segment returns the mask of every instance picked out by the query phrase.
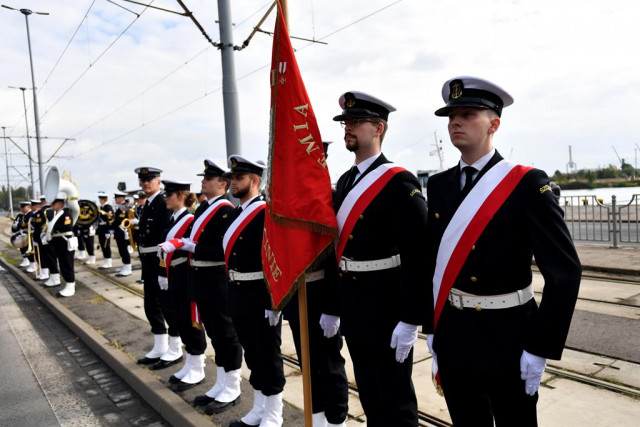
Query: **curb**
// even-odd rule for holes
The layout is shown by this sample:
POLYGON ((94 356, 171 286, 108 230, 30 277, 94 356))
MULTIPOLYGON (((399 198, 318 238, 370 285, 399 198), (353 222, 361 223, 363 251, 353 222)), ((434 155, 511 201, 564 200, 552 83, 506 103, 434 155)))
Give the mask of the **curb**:
POLYGON ((12 274, 39 300, 70 329, 105 363, 148 404, 172 425, 181 426, 205 426, 212 427, 213 423, 157 380, 149 375, 146 371, 122 352, 111 346, 110 342, 79 317, 68 309, 47 291, 34 284, 32 280, 23 272, 0 257, 0 265, 12 274))

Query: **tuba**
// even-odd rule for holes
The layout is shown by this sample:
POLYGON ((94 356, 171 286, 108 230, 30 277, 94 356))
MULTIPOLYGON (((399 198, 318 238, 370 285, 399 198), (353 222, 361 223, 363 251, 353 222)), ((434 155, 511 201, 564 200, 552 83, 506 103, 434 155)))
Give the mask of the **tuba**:
POLYGON ((67 197, 67 206, 70 210, 72 215, 72 225, 75 224, 79 216, 80 210, 78 200, 78 190, 75 184, 70 181, 70 176, 65 173, 62 178, 61 178, 57 167, 53 166, 49 171, 46 178, 44 191, 46 199, 50 202, 54 200, 59 192, 64 192, 67 197))
POLYGON ((88 227, 93 224, 98 220, 99 214, 99 210, 96 204, 90 200, 82 199, 78 201, 80 211, 76 223, 81 226, 88 227))

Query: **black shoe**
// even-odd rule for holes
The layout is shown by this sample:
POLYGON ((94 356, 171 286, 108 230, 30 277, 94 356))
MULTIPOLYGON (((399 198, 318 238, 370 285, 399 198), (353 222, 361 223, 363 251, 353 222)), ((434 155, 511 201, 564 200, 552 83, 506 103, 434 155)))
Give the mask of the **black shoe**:
POLYGON ((140 279, 135 281, 137 282, 135 283, 143 284, 144 282, 144 280, 140 279))
POLYGON ((174 365, 182 361, 183 357, 184 356, 180 356, 179 358, 173 361, 166 361, 161 359, 160 358, 158 362, 151 366, 152 371, 153 370, 160 370, 174 365))
POLYGON ((195 398, 193 402, 195 406, 205 406, 215 401, 215 399, 210 397, 206 395, 200 395, 195 398))
POLYGON ((192 384, 184 382, 181 381, 181 382, 177 384, 177 387, 175 387, 175 391, 180 392, 188 390, 204 382, 204 377, 201 381, 192 384))
POLYGON ((143 357, 145 358, 138 359, 137 363, 139 364, 146 365, 152 365, 160 361, 160 358, 151 358, 143 357))
POLYGON ((171 375, 169 379, 169 383, 172 384, 177 384, 181 382, 181 379, 180 379, 174 375, 171 375))
POLYGON ((226 411, 239 403, 241 399, 239 395, 236 399, 230 402, 219 402, 215 400, 211 403, 207 405, 204 412, 208 415, 218 414, 226 411))
POLYGON ((245 423, 240 420, 236 420, 238 421, 232 421, 229 425, 229 427, 257 427, 258 425, 253 426, 245 423))

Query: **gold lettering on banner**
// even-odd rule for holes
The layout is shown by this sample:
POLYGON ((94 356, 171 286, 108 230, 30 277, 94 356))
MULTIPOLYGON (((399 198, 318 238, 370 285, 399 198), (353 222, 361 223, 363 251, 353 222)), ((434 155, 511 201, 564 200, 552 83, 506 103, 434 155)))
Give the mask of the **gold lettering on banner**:
POLYGON ((294 107, 294 110, 301 114, 305 117, 307 117, 308 104, 307 104, 296 107, 294 107))
POLYGON ((263 230, 264 236, 264 245, 263 245, 266 255, 267 261, 267 265, 269 269, 271 276, 275 282, 279 282, 278 281, 282 275, 282 271, 277 265, 277 263, 268 240, 266 236, 267 236, 266 228, 263 230))
POLYGON ((305 137, 304 138, 299 140, 300 144, 307 145, 306 151, 308 155, 310 155, 312 151, 318 150, 320 147, 315 144, 317 143, 313 140, 313 136, 310 134, 305 137))
POLYGON ((308 131, 308 123, 304 123, 303 125, 293 125, 294 131, 294 132, 299 130, 302 129, 307 129, 308 131))
MULTIPOLYGON (((309 134, 298 140, 302 145, 306 145, 306 151, 307 155, 311 155, 312 151, 320 150, 320 144, 313 139, 313 135, 309 133, 309 134)), ((300 114, 306 118, 308 113, 309 104, 305 104, 293 108, 296 112, 300 114)), ((309 131, 309 124, 306 120, 305 123, 293 124, 293 131, 297 132, 301 130, 309 131)), ((327 169, 326 156, 323 152, 319 158, 317 158, 317 162, 324 168, 327 169)))

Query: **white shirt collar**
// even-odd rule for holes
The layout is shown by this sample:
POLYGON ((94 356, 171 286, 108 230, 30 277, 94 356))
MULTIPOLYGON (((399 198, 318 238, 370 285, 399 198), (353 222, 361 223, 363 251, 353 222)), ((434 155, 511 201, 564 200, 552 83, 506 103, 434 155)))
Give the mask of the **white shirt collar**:
POLYGON ((494 155, 496 151, 494 147, 491 151, 483 156, 471 165, 467 164, 461 157, 460 162, 460 170, 467 166, 471 166, 473 167, 478 171, 482 170, 487 164, 494 155))
POLYGON ((250 203, 258 197, 261 195, 259 195, 255 196, 255 197, 248 200, 241 205, 243 211, 246 210, 246 209, 250 203))
POLYGON ((173 214, 172 217, 174 221, 174 222, 178 220, 177 219, 186 209, 186 207, 183 207, 173 214))
POLYGON ((151 203, 158 194, 160 194, 160 190, 159 190, 151 196, 147 198, 147 202, 146 202, 147 204, 151 203))
POLYGON ((382 153, 380 152, 375 155, 363 161, 359 164, 355 165, 358 169, 358 174, 356 175, 356 179, 368 169, 377 159, 382 153))
POLYGON ((207 199, 206 203, 210 206, 216 201, 222 197, 224 196, 222 195, 218 196, 216 196, 210 199, 207 199))

